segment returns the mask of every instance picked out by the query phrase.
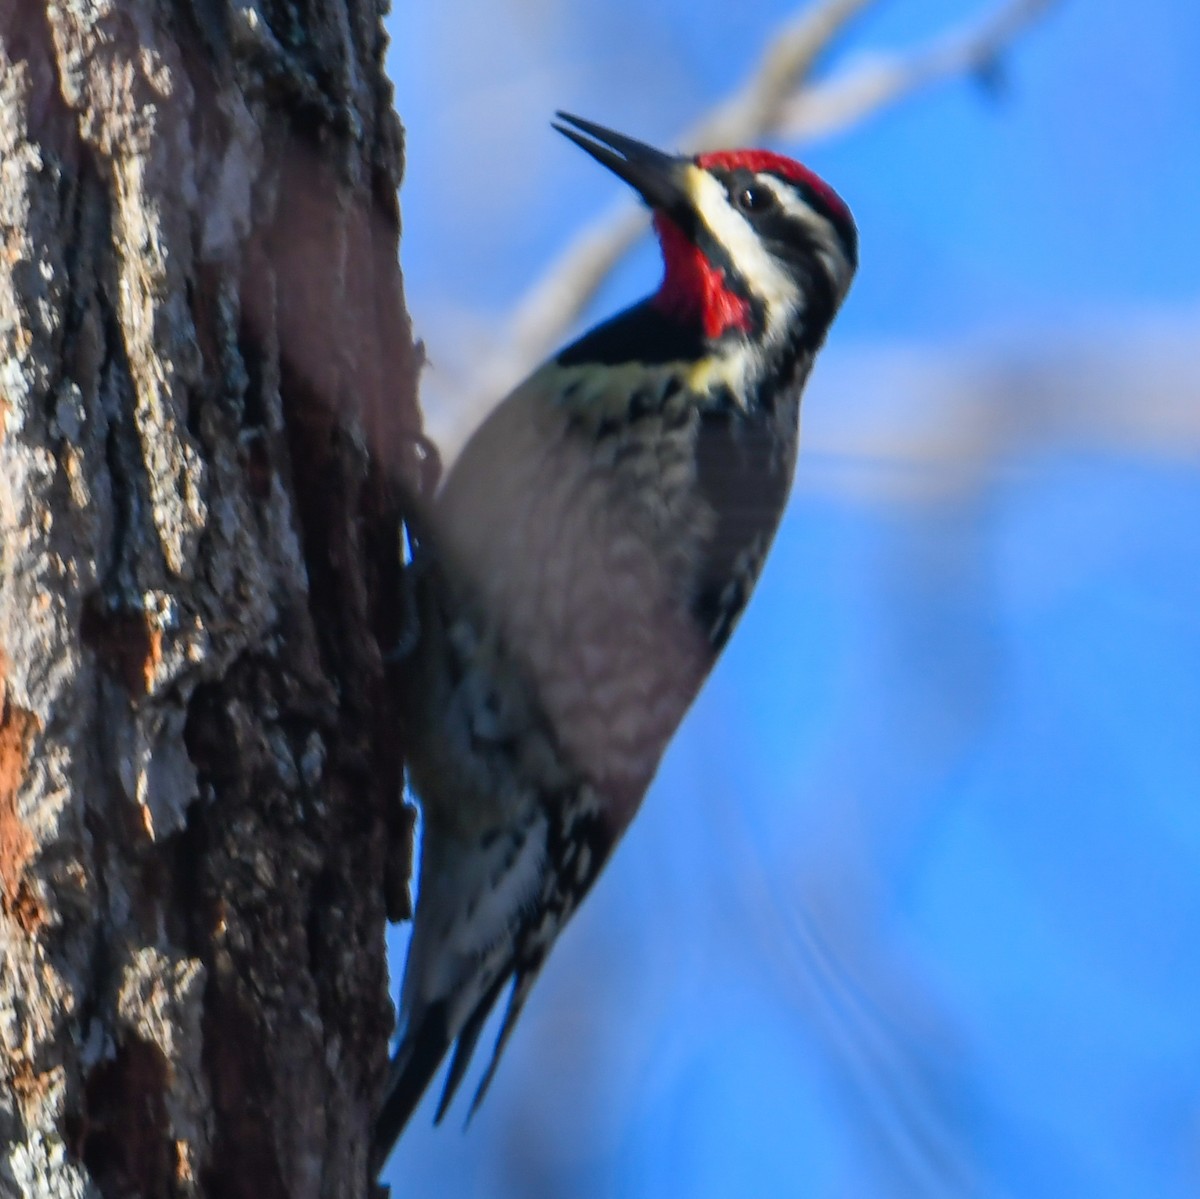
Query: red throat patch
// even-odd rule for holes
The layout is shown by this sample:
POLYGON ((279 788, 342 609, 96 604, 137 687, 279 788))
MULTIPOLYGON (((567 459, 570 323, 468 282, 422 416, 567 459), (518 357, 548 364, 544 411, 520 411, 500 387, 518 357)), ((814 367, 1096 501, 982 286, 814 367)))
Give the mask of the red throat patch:
POLYGON ((716 338, 731 329, 748 331, 751 323, 750 306, 746 299, 727 288, 724 270, 713 265, 700 249, 691 242, 676 223, 662 212, 654 212, 653 222, 663 253, 665 268, 664 279, 652 302, 659 310, 679 319, 699 322, 707 338, 716 338))

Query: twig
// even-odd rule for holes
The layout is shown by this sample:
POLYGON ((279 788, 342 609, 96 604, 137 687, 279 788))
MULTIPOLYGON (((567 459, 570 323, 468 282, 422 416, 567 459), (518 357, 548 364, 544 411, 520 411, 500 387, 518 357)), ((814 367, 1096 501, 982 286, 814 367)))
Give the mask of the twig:
POLYGON ((830 81, 805 90, 791 99, 781 112, 777 132, 781 137, 810 142, 839 133, 915 92, 943 80, 986 71, 993 66, 1004 48, 1058 0, 1015 0, 977 27, 946 38, 937 44, 907 57, 899 55, 874 56, 830 81))
POLYGON ((879 0, 825 0, 802 12, 774 36, 754 70, 740 88, 684 134, 679 143, 691 151, 744 144, 777 127, 781 113, 792 96, 807 83, 820 57, 856 16, 879 0))

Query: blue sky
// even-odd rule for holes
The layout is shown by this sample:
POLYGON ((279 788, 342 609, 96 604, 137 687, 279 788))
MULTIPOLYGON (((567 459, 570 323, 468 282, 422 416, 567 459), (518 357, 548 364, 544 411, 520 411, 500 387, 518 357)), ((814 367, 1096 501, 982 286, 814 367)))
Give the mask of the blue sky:
MULTIPOLYGON (((967 80, 935 86, 834 141, 790 149, 827 177, 856 211, 864 249, 860 275, 806 399, 806 439, 792 503, 754 604, 670 753, 641 816, 550 961, 485 1106, 465 1136, 456 1111, 436 1132, 421 1111, 394 1158, 398 1194, 461 1196, 1123 1196, 1200 1194, 1200 559, 1199 374, 1189 351, 1200 331, 1200 7, 1187 0, 1104 6, 1065 0, 1007 54, 999 96, 967 80)), ((397 7, 390 65, 410 143, 402 252, 410 304, 440 380, 494 329, 575 229, 614 202, 620 187, 547 127, 558 106, 662 144, 735 85, 791 5, 668 0, 658 3, 459 0, 397 7)), ((831 74, 869 51, 907 48, 989 9, 950 0, 883 0, 823 64, 831 74)), ((654 285, 658 269, 648 246, 619 271, 596 307, 608 312, 654 285)))
MULTIPOLYGON (((864 268, 840 325, 843 336, 942 335, 1005 323, 1091 315, 1135 305, 1190 303, 1200 264, 1200 242, 1189 234, 1189 216, 1200 201, 1200 92, 1193 67, 1200 52, 1200 9, 1184 0, 1157 0, 1093 12, 1078 0, 1065 0, 1004 59, 1001 93, 995 98, 969 80, 937 86, 803 156, 849 197, 863 232, 864 268)), ((501 314, 584 219, 601 211, 622 188, 547 128, 553 106, 584 113, 650 140, 668 141, 744 76, 771 31, 794 9, 778 0, 753 7, 664 3, 645 11, 627 4, 580 3, 542 29, 535 18, 556 5, 463 0, 394 15, 397 40, 390 59, 400 112, 408 124, 410 174, 403 198, 410 238, 404 256, 414 306, 444 302, 501 314), (457 10, 486 27, 464 35, 457 10)), ((824 66, 831 75, 860 54, 915 46, 989 8, 956 0, 887 0, 858 22, 824 66)), ((646 256, 641 285, 652 282, 656 268, 646 256)))

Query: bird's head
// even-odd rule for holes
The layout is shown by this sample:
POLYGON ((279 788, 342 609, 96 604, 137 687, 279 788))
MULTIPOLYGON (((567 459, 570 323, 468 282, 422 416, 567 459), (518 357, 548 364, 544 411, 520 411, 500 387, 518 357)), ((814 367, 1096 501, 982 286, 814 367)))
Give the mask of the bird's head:
POLYGON ((652 303, 681 321, 697 324, 708 339, 742 336, 760 344, 799 334, 820 343, 848 289, 857 264, 857 233, 850 211, 834 190, 797 161, 766 150, 727 150, 688 156, 670 155, 598 125, 561 112, 554 127, 632 186, 650 208, 664 257, 665 275, 652 303))

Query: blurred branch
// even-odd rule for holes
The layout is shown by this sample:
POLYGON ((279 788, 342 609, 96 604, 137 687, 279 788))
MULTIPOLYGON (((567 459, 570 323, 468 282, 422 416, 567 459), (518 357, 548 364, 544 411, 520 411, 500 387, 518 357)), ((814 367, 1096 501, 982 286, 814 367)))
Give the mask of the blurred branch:
MULTIPOLYGON (((1008 0, 992 16, 966 32, 910 54, 876 58, 815 87, 808 83, 816 64, 852 20, 879 0, 820 0, 783 28, 774 38, 745 83, 677 140, 689 151, 752 143, 769 136, 805 141, 840 132, 919 89, 946 78, 992 71, 1001 52, 1036 18, 1058 0, 1008 0)), ((644 212, 629 202, 584 228, 519 304, 498 351, 487 356, 465 386, 460 401, 468 414, 501 396, 560 342, 647 227, 644 212)))
POLYGON ((824 0, 802 12, 774 36, 754 70, 739 90, 720 104, 683 135, 679 144, 697 151, 724 146, 740 145, 779 128, 781 114, 796 92, 805 85, 821 56, 859 13, 877 4, 879 0, 824 0))
POLYGON ((841 132, 921 89, 950 78, 973 75, 985 80, 993 78, 1001 54, 1022 31, 1058 0, 1015 0, 978 26, 911 55, 873 56, 835 79, 806 90, 791 98, 781 113, 777 131, 783 137, 809 142, 841 132))

